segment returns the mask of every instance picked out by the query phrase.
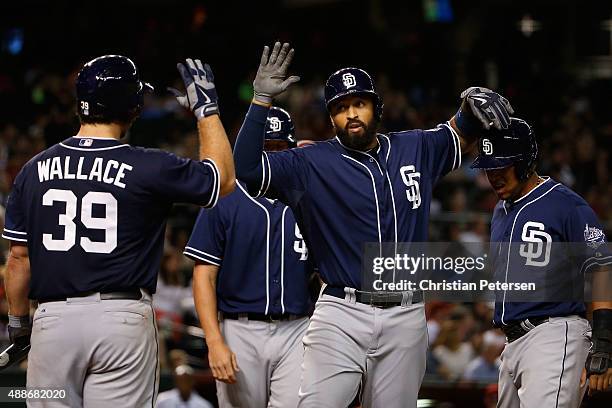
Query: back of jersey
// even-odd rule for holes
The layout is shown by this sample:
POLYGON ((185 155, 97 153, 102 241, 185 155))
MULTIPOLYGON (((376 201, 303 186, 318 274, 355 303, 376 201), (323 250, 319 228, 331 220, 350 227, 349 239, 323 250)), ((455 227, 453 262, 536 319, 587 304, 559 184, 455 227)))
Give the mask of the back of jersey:
POLYGON ((25 165, 16 178, 8 202, 4 237, 14 241, 27 242, 32 275, 30 299, 65 297, 93 291, 107 292, 145 288, 153 294, 162 253, 166 217, 173 202, 189 202, 205 206, 213 206, 219 196, 219 174, 214 162, 183 159, 162 151, 134 148, 113 139, 74 137, 50 148, 35 157, 25 165))

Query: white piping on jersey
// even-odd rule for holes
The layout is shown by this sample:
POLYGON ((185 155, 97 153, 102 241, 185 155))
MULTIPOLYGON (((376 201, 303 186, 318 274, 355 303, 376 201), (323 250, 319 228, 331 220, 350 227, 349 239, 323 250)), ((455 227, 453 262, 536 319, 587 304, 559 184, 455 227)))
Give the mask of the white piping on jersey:
POLYGON ((73 150, 82 151, 100 151, 111 150, 124 147, 128 147, 131 145, 125 144, 121 144, 113 146, 98 148, 82 148, 70 146, 63 143, 59 143, 59 145, 65 148, 73 150))
MULTIPOLYGON (((368 153, 366 152, 350 148, 343 145, 337 136, 336 137, 336 138, 340 144, 341 145, 346 149, 357 153, 363 154, 371 158, 377 166, 381 175, 384 175, 382 170, 378 162, 378 160, 368 153)), ((381 145, 379 141, 378 146, 377 153, 379 153, 381 145)))
POLYGON ((23 242, 27 242, 27 239, 24 239, 12 237, 7 236, 4 234, 2 234, 2 237, 8 240, 12 241, 23 242))
POLYGON ((98 137, 80 136, 73 136, 73 138, 78 139, 84 139, 103 140, 114 140, 119 142, 119 140, 111 137, 98 137))
MULTIPOLYGON (((508 275, 510 255, 510 251, 512 242, 512 238, 515 225, 516 221, 522 210, 531 204, 537 201, 545 196, 558 186, 561 184, 557 183, 558 184, 553 185, 550 189, 538 197, 528 202, 522 207, 518 210, 515 216, 513 221, 510 235, 508 245, 508 251, 506 267, 505 276, 505 283, 509 282, 508 281, 508 275)), ((504 290, 503 300, 502 305, 502 313, 501 320, 502 324, 506 324, 504 320, 505 312, 505 302, 507 290, 504 290)), ((528 195, 541 185, 544 185, 542 183, 531 190, 525 197, 528 195)))
POLYGON ((284 257, 285 235, 285 214, 289 207, 286 206, 282 212, 281 223, 281 275, 280 279, 281 287, 281 303, 282 313, 285 314, 284 295, 284 257))
POLYGON ((188 246, 186 246, 185 249, 188 249, 195 252, 220 261, 222 260, 222 258, 218 257, 204 251, 199 250, 195 248, 188 246))
POLYGON ((375 180, 372 173, 368 167, 355 159, 347 155, 343 154, 341 155, 348 159, 353 161, 359 165, 365 168, 371 177, 374 194, 376 207, 377 219, 378 234, 379 244, 379 253, 382 258, 382 243, 381 230, 380 213, 378 200, 375 182, 375 180))
POLYGON ((264 155, 262 152, 261 158, 262 174, 262 178, 261 183, 257 196, 258 197, 262 195, 263 188, 265 183, 265 173, 266 175, 265 168, 265 162, 264 155))
POLYGON ((449 121, 448 120, 445 124, 449 129, 450 130, 453 137, 453 140, 455 148, 455 157, 457 162, 456 166, 453 166, 453 170, 454 170, 458 169, 461 165, 462 154, 461 149, 460 139, 454 128, 451 125, 449 121))
POLYGON ((195 248, 186 247, 184 251, 183 250, 183 254, 211 264, 218 266, 220 266, 220 263, 211 260, 198 255, 192 252, 197 250, 193 249, 195 248))
POLYGON ((581 268, 581 272, 586 272, 586 270, 596 265, 600 266, 604 266, 612 263, 612 254, 611 256, 601 257, 602 258, 593 257, 586 259, 583 263, 581 268), (602 263, 602 261, 608 261, 606 260, 610 260, 610 262, 602 263))
POLYGON ((240 183, 235 183, 245 195, 249 199, 258 206, 263 209, 266 215, 267 222, 266 229, 266 301, 265 314, 268 314, 270 297, 269 294, 269 280, 270 246, 270 216, 268 210, 262 204, 258 202, 252 197, 244 189, 240 183))
POLYGON ((264 150, 262 153, 262 183, 259 191, 255 197, 260 197, 266 194, 269 188, 271 180, 272 175, 271 168, 268 155, 264 150), (266 181, 266 175, 267 177, 267 184, 266 181), (267 172, 266 170, 267 167, 267 172), (265 184, 265 189, 264 187, 265 184))
MULTIPOLYGON (((388 181, 391 195, 393 212, 394 218, 394 246, 395 244, 394 251, 394 255, 397 256, 398 238, 397 216, 396 211, 393 188, 393 184, 392 184, 387 170, 385 173, 388 181)), ((389 137, 381 133, 380 136, 386 139, 388 144, 388 147, 385 159, 388 166, 388 159, 390 154, 391 148, 391 142, 389 137)), ((395 274, 396 270, 394 266, 393 281, 395 283, 395 274)))
POLYGON ((211 167, 213 171, 213 187, 210 199, 204 207, 209 208, 214 207, 217 203, 219 198, 220 190, 220 173, 216 164, 213 159, 208 158, 200 162, 211 167))
POLYGON ((11 230, 7 228, 4 228, 4 231, 11 233, 22 235, 27 235, 27 232, 23 232, 11 230))
MULTIPOLYGON (((393 190, 393 186, 389 177, 388 172, 385 172, 389 185, 390 193, 391 193, 392 205, 394 217, 394 256, 397 260, 398 237, 398 229, 397 222, 396 209, 393 190)), ((396 269, 394 265, 393 280, 394 283, 395 281, 395 275, 396 269)))
MULTIPOLYGON (((515 204, 520 201, 527 197, 533 192, 537 189, 540 188, 545 185, 545 183, 551 178, 548 176, 539 176, 541 177, 539 178, 543 180, 543 182, 538 184, 531 189, 531 190, 521 197, 512 202, 512 204, 515 204)), ((506 207, 507 200, 503 200, 502 207, 503 207, 506 214, 507 215, 508 213, 506 207)))

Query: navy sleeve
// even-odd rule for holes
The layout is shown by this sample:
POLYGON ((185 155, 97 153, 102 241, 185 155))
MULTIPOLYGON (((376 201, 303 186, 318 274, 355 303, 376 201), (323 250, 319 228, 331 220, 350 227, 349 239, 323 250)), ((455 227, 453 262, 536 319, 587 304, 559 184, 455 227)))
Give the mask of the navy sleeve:
POLYGON ((220 266, 222 261, 225 245, 225 230, 223 225, 219 206, 212 209, 201 209, 193 229, 192 233, 183 253, 190 258, 197 261, 202 261, 209 264, 220 266))
POLYGON ((423 131, 423 138, 426 149, 426 155, 427 165, 434 183, 449 172, 460 167, 461 163, 461 154, 459 137, 449 122, 437 126, 437 128, 423 131))
MULTIPOLYGON (((179 157, 171 153, 159 152, 161 159, 157 161, 159 165, 157 177, 151 177, 151 189, 158 195, 170 202, 182 202, 196 204, 208 208, 215 206, 219 198, 220 186, 220 173, 214 161, 210 159, 199 161, 179 157)), ((152 156, 150 160, 156 160, 152 156)))
POLYGON ((269 109, 252 103, 238 134, 234 149, 234 157, 236 174, 236 178, 246 183, 249 191, 253 194, 261 189, 262 180, 264 135, 266 122, 269 109))
POLYGON ((306 188, 308 175, 305 156, 305 148, 295 148, 279 152, 264 152, 263 159, 262 181, 259 187, 258 196, 265 196, 279 199, 286 204, 290 206, 296 205, 306 188))
POLYGON ((603 228, 594 212, 588 204, 584 203, 574 207, 567 217, 565 227, 566 241, 572 243, 583 243, 587 244, 576 249, 580 251, 580 255, 583 259, 581 271, 586 271, 594 265, 609 265, 612 261, 612 254, 606 244, 607 240, 603 228))
POLYGON ((21 180, 23 179, 23 169, 17 176, 13 184, 12 189, 7 201, 5 217, 5 223, 2 235, 3 238, 13 241, 22 242, 27 242, 28 237, 26 213, 25 211, 21 180))

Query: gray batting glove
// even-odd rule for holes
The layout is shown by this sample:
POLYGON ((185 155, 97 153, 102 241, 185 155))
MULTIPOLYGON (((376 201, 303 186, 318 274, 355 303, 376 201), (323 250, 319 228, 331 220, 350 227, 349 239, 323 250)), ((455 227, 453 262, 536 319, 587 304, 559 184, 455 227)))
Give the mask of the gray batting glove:
POLYGON ((181 63, 177 63, 177 68, 183 80, 186 90, 186 95, 174 88, 167 88, 176 98, 180 105, 193 111, 197 119, 215 114, 219 114, 218 98, 214 82, 214 77, 211 68, 207 63, 203 65, 199 59, 194 60, 186 59, 187 67, 181 63))
POLYGON ((489 130, 492 126, 498 129, 507 129, 510 124, 510 117, 514 110, 507 99, 495 92, 487 88, 481 87, 470 87, 462 92, 460 96, 468 104, 471 111, 482 123, 485 129, 489 130))
POLYGON ((276 42, 270 55, 269 46, 265 46, 261 58, 260 65, 253 83, 254 91, 254 99, 265 104, 271 104, 274 97, 278 96, 283 92, 292 84, 300 80, 299 76, 291 76, 287 77, 287 70, 293 58, 294 53, 294 49, 290 49, 290 45, 286 42, 281 46, 281 42, 276 42))

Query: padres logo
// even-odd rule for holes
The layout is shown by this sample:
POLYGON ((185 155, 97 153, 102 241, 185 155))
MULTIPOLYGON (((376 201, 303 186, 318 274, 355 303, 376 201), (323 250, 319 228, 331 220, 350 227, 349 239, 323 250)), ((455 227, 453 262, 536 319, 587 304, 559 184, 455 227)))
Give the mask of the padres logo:
POLYGON ((408 201, 412 203, 412 209, 416 209, 420 206, 421 202, 420 190, 419 186, 420 172, 416 172, 415 165, 408 165, 400 168, 400 174, 404 183, 407 188, 406 193, 408 201))
POLYGON ((485 138, 485 139, 482 140, 482 149, 484 154, 487 155, 492 155, 493 153, 493 147, 490 141, 490 140, 485 138))
POLYGON ((282 122, 279 118, 275 117, 271 117, 270 120, 270 128, 272 131, 277 132, 281 130, 282 126, 282 122))
POLYGON ((521 237, 522 241, 529 243, 525 244, 521 244, 519 250, 519 254, 526 259, 526 266, 545 266, 549 264, 552 244, 552 239, 551 235, 545 232, 545 227, 543 223, 529 221, 524 224, 521 237))
POLYGON ((351 73, 346 73, 342 75, 343 84, 345 87, 346 88, 350 88, 355 86, 356 84, 356 80, 355 76, 351 73))

